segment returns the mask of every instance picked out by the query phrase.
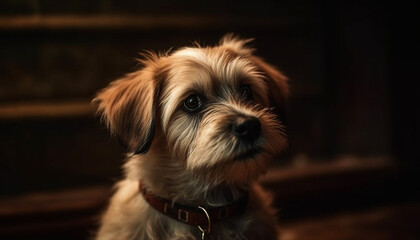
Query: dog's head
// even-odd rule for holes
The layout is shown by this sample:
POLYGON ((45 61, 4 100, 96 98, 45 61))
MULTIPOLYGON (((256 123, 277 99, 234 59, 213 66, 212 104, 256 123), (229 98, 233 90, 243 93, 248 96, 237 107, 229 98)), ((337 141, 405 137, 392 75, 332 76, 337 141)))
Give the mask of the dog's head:
POLYGON ((110 86, 99 93, 95 100, 99 105, 99 111, 112 133, 118 136, 132 154, 145 154, 164 144, 171 159, 182 163, 186 170, 213 181, 241 182, 256 178, 266 170, 270 160, 286 147, 286 138, 283 125, 278 116, 282 111, 289 92, 286 77, 273 67, 260 58, 253 55, 253 50, 245 46, 249 40, 243 40, 230 36, 222 38, 220 45, 213 47, 189 47, 178 50, 171 54, 159 55, 151 53, 142 61, 144 68, 110 84, 110 86), (163 141, 154 141, 158 134, 163 141))

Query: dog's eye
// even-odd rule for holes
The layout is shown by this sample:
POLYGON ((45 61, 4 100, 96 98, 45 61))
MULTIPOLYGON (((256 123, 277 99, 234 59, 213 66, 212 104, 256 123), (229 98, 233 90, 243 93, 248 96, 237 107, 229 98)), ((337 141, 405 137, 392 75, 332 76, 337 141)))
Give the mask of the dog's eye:
POLYGON ((252 91, 249 85, 242 85, 241 87, 240 85, 239 91, 241 98, 242 99, 247 101, 252 100, 252 91))
POLYGON ((186 98, 186 99, 183 104, 183 105, 186 110, 190 112, 195 112, 201 109, 202 105, 202 97, 196 94, 193 94, 186 98))

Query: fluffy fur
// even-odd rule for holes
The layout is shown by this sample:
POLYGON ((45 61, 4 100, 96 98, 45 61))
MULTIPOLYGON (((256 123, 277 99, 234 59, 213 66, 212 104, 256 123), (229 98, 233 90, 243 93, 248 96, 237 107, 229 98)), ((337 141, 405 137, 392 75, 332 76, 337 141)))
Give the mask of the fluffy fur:
POLYGON ((124 166, 125 178, 116 185, 116 192, 112 198, 108 209, 104 215, 97 236, 99 240, 118 239, 126 240, 143 239, 198 239, 201 235, 196 227, 178 222, 163 215, 148 205, 139 193, 138 184, 140 180, 156 195, 186 205, 220 206, 237 200, 244 191, 249 191, 250 199, 245 214, 215 224, 209 239, 277 239, 277 233, 274 212, 269 205, 270 199, 254 181, 268 170, 270 160, 286 147, 284 127, 278 117, 288 96, 287 79, 280 72, 260 58, 253 55, 253 49, 247 47, 248 40, 244 40, 228 35, 222 39, 219 45, 211 47, 196 46, 183 48, 171 53, 162 54, 148 53, 141 61, 143 68, 111 83, 108 87, 101 91, 94 100, 98 105, 98 111, 112 133, 117 136, 127 147, 127 161, 124 166), (252 141, 244 141, 232 133, 232 125, 246 117, 252 117, 259 120, 261 127, 260 135, 252 141), (200 96, 202 105, 198 112, 190 112, 185 109, 184 104, 187 98, 195 95, 200 96), (252 97, 244 98, 240 90, 242 85, 251 90, 252 97))

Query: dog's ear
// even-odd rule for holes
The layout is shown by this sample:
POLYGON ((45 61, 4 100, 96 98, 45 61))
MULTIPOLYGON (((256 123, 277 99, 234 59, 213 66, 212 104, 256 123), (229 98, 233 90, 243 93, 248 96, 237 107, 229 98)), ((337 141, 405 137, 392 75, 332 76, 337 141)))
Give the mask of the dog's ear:
POLYGON ((250 58, 253 63, 260 69, 265 76, 268 82, 269 88, 269 98, 271 107, 273 107, 274 111, 279 117, 284 124, 286 120, 286 109, 290 92, 289 93, 289 89, 288 78, 284 75, 275 67, 265 61, 259 57, 251 56, 250 58))
POLYGON ((261 57, 251 56, 251 61, 256 65, 257 65, 260 70, 265 76, 267 80, 270 94, 269 95, 270 101, 270 105, 275 108, 275 111, 279 113, 283 113, 285 109, 287 101, 289 98, 289 86, 287 77, 282 74, 277 68, 260 58, 261 57))
POLYGON ((154 78, 152 69, 147 68, 130 74, 122 78, 113 82, 106 88, 99 92, 93 102, 98 104, 98 112, 102 117, 103 120, 107 125, 112 135, 116 135, 127 148, 129 152, 136 154, 141 154, 146 153, 149 149, 154 136, 155 124, 156 100, 160 91, 154 78))
POLYGON ((277 68, 269 64, 259 57, 253 55, 255 49, 248 46, 247 45, 254 40, 252 39, 242 39, 238 37, 233 34, 229 33, 224 36, 220 41, 220 45, 234 52, 239 55, 250 59, 259 69, 266 78, 268 82, 269 86, 270 96, 270 107, 273 107, 274 111, 280 118, 284 123, 285 117, 287 102, 289 95, 289 90, 288 81, 287 77, 282 74, 277 68))

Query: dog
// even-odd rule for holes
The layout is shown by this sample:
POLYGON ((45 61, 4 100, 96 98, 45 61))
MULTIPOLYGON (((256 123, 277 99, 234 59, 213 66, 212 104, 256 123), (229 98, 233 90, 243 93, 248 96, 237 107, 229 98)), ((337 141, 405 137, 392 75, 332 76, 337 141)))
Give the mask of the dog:
POLYGON ((204 47, 199 44, 164 53, 146 52, 139 61, 143 65, 141 69, 111 83, 106 88, 99 92, 94 100, 98 107, 98 113, 106 124, 112 135, 117 136, 127 149, 127 160, 124 165, 125 179, 116 184, 116 191, 110 201, 110 205, 102 217, 96 240, 171 239, 278 239, 275 211, 270 207, 270 197, 255 181, 269 169, 271 160, 286 148, 287 142, 284 123, 279 119, 289 95, 288 80, 282 73, 259 57, 254 55, 254 49, 248 46, 251 40, 243 39, 230 34, 223 37, 218 45, 204 47))

